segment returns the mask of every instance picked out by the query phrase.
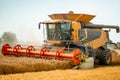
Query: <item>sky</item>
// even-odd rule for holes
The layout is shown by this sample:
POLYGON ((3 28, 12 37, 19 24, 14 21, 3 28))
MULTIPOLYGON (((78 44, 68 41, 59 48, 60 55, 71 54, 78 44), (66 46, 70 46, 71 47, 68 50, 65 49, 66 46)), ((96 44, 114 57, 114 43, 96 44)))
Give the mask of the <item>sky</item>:
MULTIPOLYGON (((15 32, 19 40, 27 41, 31 41, 42 42, 43 40, 43 34, 42 30, 39 30, 38 27, 38 23, 41 21, 49 20, 51 19, 47 16, 54 13, 69 13, 67 12, 72 11, 75 13, 83 13, 96 15, 96 17, 90 22, 97 24, 101 24, 116 25, 120 26, 120 0, 0 0, 0 36, 5 32, 15 32)), ((110 39, 114 42, 120 42, 120 33, 116 33, 116 31, 115 30, 111 30, 110 35, 110 39)))

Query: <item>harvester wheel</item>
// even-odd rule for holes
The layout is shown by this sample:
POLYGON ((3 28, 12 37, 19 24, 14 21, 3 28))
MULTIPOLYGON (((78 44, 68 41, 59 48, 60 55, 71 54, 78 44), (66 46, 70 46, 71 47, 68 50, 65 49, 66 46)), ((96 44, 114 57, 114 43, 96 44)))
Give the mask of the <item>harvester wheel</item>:
POLYGON ((14 46, 13 50, 14 54, 15 57, 19 57, 20 56, 17 52, 17 51, 22 49, 21 45, 17 44, 19 45, 14 46))
POLYGON ((57 52, 56 53, 56 57, 59 57, 61 55, 59 54, 64 54, 63 48, 58 48, 57 52))
POLYGON ((35 51, 35 48, 32 46, 28 46, 26 50, 26 55, 29 57, 31 57, 31 55, 30 51, 35 51))
POLYGON ((112 60, 112 55, 109 49, 105 49, 107 50, 101 50, 99 54, 98 52, 99 56, 98 57, 99 61, 99 64, 107 65, 111 64, 112 60))
POLYGON ((2 51, 1 51, 4 56, 5 56, 9 53, 5 50, 8 48, 12 49, 10 48, 13 48, 8 44, 4 44, 2 47, 2 51))
POLYGON ((49 52, 49 51, 48 47, 44 46, 40 51, 40 55, 39 53, 40 57, 44 55, 46 53, 44 52, 49 52))

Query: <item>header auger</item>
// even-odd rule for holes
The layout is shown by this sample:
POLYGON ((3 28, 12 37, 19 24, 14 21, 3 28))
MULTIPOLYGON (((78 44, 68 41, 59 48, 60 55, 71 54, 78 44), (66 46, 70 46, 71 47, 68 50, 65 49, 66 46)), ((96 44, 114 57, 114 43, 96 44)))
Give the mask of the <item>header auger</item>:
POLYGON ((48 16, 52 19, 52 20, 41 22, 39 24, 39 30, 41 26, 43 29, 44 42, 47 44, 52 44, 49 46, 44 46, 38 49, 37 49, 32 46, 28 46, 27 48, 23 48, 21 45, 17 45, 14 47, 12 47, 8 44, 3 45, 2 50, 2 54, 5 55, 14 55, 17 57, 23 55, 25 55, 29 57, 32 56, 36 55, 40 57, 50 57, 58 59, 71 59, 75 65, 79 65, 82 62, 92 63, 96 62, 97 59, 99 63, 100 64, 104 64, 106 65, 111 64, 112 60, 112 56, 111 52, 107 47, 107 45, 106 45, 109 40, 109 36, 108 32, 111 30, 104 30, 104 28, 112 29, 116 29, 116 32, 119 33, 120 31, 119 26, 110 25, 94 24, 90 22, 95 16, 96 15, 84 14, 79 14, 71 12, 70 13, 52 14, 48 16), (94 60, 91 60, 92 62, 89 61, 89 58, 91 58, 94 60), (53 49, 54 47, 54 51, 53 49))
POLYGON ((33 47, 35 46, 28 46, 27 48, 23 47, 20 45, 19 44, 14 46, 15 47, 12 47, 8 44, 4 44, 6 45, 3 45, 2 49, 2 53, 4 56, 9 55, 14 55, 16 57, 25 56, 29 57, 33 56, 43 58, 41 57, 45 57, 48 58, 46 57, 50 58, 63 59, 68 59, 72 60, 75 65, 79 64, 81 60, 79 59, 81 58, 76 58, 78 59, 74 58, 80 54, 80 52, 78 53, 77 54, 78 50, 76 49, 72 49, 71 47, 71 51, 74 52, 70 54, 66 53, 68 54, 65 53, 68 52, 68 51, 65 52, 65 48, 62 47, 57 49, 56 47, 56 51, 54 51, 55 53, 49 51, 53 50, 55 50, 55 48, 53 49, 49 47, 45 46, 44 46, 38 50, 37 48, 37 50, 33 47))

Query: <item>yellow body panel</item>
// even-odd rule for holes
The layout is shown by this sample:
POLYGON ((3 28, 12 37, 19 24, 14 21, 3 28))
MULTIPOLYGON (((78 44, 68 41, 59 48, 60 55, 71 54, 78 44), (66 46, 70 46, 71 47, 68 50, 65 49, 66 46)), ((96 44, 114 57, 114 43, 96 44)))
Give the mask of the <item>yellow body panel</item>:
POLYGON ((85 46, 89 46, 93 47, 93 49, 99 48, 100 47, 104 45, 105 45, 105 44, 108 40, 108 32, 105 32, 105 31, 101 29, 101 37, 92 41, 85 43, 85 46))
POLYGON ((61 41, 53 40, 46 40, 47 43, 56 44, 61 44, 61 41))
POLYGON ((72 35, 72 40, 74 41, 78 41, 78 30, 79 30, 81 26, 80 23, 73 21, 72 24, 72 30, 73 28, 72 35))

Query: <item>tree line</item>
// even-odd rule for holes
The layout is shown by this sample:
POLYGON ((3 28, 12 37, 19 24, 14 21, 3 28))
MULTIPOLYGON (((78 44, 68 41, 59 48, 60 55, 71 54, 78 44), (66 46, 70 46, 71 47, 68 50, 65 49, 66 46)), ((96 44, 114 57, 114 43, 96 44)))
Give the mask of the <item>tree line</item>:
POLYGON ((15 33, 11 32, 4 32, 0 38, 0 44, 11 43, 16 43, 18 41, 15 33))

